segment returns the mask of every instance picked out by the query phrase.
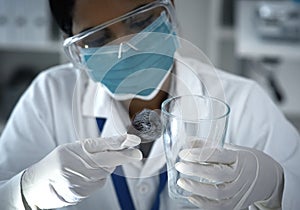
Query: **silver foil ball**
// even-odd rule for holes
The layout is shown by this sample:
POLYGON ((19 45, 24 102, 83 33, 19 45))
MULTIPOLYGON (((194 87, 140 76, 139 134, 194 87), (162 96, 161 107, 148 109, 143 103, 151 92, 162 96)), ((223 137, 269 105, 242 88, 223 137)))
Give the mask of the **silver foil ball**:
POLYGON ((144 109, 135 116, 132 122, 132 124, 128 129, 128 133, 136 135, 140 137, 143 144, 144 143, 145 143, 153 141, 159 138, 162 134, 162 125, 161 121, 160 116, 156 111, 147 109, 144 109))

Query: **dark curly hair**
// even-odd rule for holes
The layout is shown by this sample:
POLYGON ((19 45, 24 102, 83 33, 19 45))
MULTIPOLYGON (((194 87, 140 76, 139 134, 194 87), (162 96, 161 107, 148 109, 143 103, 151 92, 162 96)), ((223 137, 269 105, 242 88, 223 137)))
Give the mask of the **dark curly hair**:
POLYGON ((54 19, 60 28, 67 36, 71 36, 73 35, 72 30, 72 26, 73 12, 74 8, 75 0, 49 0, 50 9, 54 19))

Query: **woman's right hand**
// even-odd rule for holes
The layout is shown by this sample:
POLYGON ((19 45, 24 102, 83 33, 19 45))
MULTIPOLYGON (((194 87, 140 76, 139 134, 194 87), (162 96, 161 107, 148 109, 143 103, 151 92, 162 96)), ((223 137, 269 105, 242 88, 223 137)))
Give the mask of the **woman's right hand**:
POLYGON ((21 184, 22 188, 22 192, 29 206, 33 209, 37 207, 44 209, 58 208, 70 205, 74 205, 90 195, 93 192, 103 186, 107 178, 114 170, 116 166, 121 165, 142 159, 142 152, 134 147, 140 144, 140 138, 134 135, 124 134, 126 135, 107 138, 101 138, 87 139, 58 146, 49 154, 41 160, 27 169, 23 174, 21 184))

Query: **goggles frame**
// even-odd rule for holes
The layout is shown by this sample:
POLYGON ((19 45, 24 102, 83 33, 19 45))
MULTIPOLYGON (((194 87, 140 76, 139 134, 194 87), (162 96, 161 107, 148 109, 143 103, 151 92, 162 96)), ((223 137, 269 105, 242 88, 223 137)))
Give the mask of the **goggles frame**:
POLYGON ((76 66, 81 63, 80 61, 81 59, 79 55, 79 50, 77 45, 76 44, 77 42, 82 40, 87 37, 114 24, 129 18, 132 16, 141 14, 143 13, 159 7, 163 7, 166 10, 171 23, 175 31, 177 31, 178 26, 178 22, 177 22, 174 9, 170 0, 157 0, 142 6, 123 15, 119 17, 113 19, 94 27, 73 36, 65 39, 63 43, 64 50, 67 56, 76 66))

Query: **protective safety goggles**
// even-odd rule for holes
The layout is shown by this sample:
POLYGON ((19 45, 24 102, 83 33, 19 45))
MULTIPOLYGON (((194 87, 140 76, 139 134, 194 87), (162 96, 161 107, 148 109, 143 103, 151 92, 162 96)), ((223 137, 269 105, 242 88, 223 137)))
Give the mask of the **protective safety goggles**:
MULTIPOLYGON (((136 34, 140 33, 150 25, 154 23, 163 13, 167 18, 172 26, 172 30, 176 33, 177 27, 177 23, 175 19, 174 10, 170 0, 157 0, 145 5, 144 5, 121 16, 73 36, 68 38, 64 42, 64 49, 67 55, 74 64, 76 66, 84 69, 88 69, 82 56, 82 52, 90 49, 92 50, 96 48, 112 45, 123 45, 125 41, 136 34), (118 27, 117 33, 113 32, 118 27)), ((135 49, 135 46, 131 45, 128 42, 128 46, 133 49, 135 49)))

